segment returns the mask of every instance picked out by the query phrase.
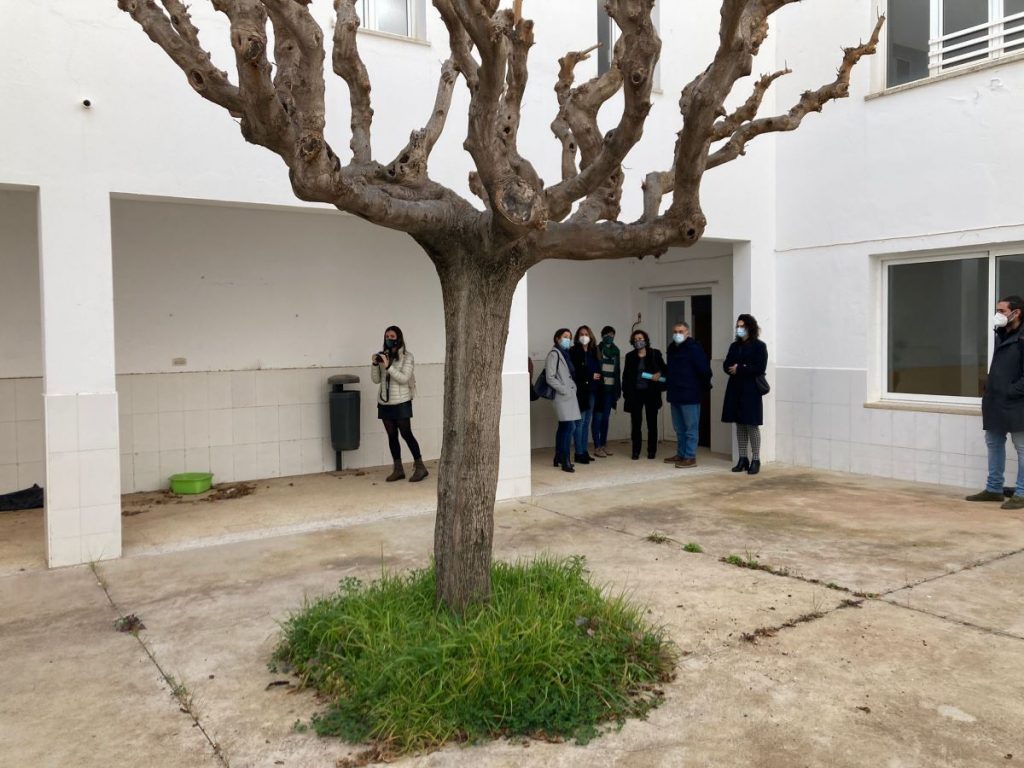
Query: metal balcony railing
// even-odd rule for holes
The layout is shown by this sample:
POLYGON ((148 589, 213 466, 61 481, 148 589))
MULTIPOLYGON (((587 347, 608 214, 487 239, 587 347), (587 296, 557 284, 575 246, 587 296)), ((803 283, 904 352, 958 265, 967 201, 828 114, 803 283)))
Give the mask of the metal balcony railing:
POLYGON ((955 31, 938 38, 929 40, 929 73, 933 76, 953 68, 1024 51, 1024 13, 1019 13, 990 21, 986 23, 955 31))

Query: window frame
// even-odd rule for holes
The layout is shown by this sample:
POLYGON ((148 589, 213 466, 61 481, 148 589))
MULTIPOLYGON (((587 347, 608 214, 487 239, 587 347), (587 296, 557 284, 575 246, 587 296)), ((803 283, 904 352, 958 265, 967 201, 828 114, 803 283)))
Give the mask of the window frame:
MULTIPOLYGON (((982 397, 896 393, 888 390, 889 373, 889 267, 893 266, 984 258, 988 261, 988 284, 987 293, 993 309, 1000 298, 996 294, 998 271, 998 262, 1001 257, 1024 255, 1024 243, 1010 243, 978 249, 946 250, 915 255, 897 254, 880 257, 878 264, 881 271, 879 283, 880 293, 879 299, 880 315, 876 386, 879 404, 916 404, 966 406, 980 406, 982 397)), ((995 334, 989 332, 986 350, 986 360, 990 362, 994 351, 995 334)))
MULTIPOLYGON (((879 81, 881 91, 896 90, 923 84, 1024 57, 1024 38, 1011 44, 1019 46, 1009 51, 1004 49, 1005 22, 1008 18, 1014 25, 1010 34, 1024 33, 1024 13, 1019 12, 1008 16, 1004 13, 1004 0, 987 0, 987 22, 943 35, 942 20, 944 4, 951 0, 929 0, 928 61, 928 75, 902 84, 889 84, 890 49, 888 24, 883 29, 882 51, 879 81), (987 49, 970 55, 969 59, 946 66, 942 65, 942 49, 939 44, 945 35, 960 36, 987 29, 991 31, 979 40, 960 41, 966 48, 984 43, 987 49)), ((891 0, 884 0, 887 17, 892 18, 888 13, 891 0)))
POLYGON ((393 38, 420 41, 424 40, 423 30, 419 29, 421 13, 421 9, 425 8, 425 0, 405 0, 407 8, 407 34, 400 34, 376 28, 376 5, 375 0, 360 0, 359 9, 360 31, 367 32, 376 35, 381 35, 393 38))

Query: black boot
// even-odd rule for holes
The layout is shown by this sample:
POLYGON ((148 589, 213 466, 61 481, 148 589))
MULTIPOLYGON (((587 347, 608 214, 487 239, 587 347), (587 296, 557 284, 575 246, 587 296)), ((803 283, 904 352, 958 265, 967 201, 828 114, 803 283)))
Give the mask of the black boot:
POLYGON ((751 461, 750 466, 747 472, 750 475, 755 475, 759 473, 761 464, 760 460, 754 459, 756 460, 751 461))
POLYGON ((588 464, 592 462, 588 454, 575 453, 574 458, 575 462, 581 464, 588 464))
POLYGON ((426 478, 429 473, 422 460, 423 459, 414 459, 414 473, 410 478, 410 482, 419 482, 426 478))
POLYGON ((750 464, 748 458, 744 456, 740 458, 737 464, 732 468, 731 472, 742 472, 746 471, 750 469, 750 464))
POLYGON ((566 457, 561 463, 561 467, 562 471, 572 473, 575 471, 574 466, 569 462, 566 457))
POLYGON ((556 453, 554 457, 553 464, 554 468, 560 466, 562 462, 562 458, 560 454, 556 453))
POLYGON ((386 478, 386 482, 394 482, 405 478, 404 469, 401 460, 394 460, 393 472, 386 478))

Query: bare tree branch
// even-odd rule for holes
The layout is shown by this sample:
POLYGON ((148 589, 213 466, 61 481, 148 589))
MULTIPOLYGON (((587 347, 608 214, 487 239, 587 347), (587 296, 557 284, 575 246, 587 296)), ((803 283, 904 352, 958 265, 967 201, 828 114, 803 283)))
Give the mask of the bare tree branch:
POLYGON ((559 106, 559 111, 551 125, 551 129, 562 145, 561 176, 563 181, 573 178, 579 173, 576 162, 578 146, 567 116, 568 102, 575 76, 575 67, 582 61, 589 59, 591 53, 602 45, 597 44, 583 51, 571 52, 559 59, 560 69, 559 76, 556 82, 555 90, 559 106))
POLYGON ((182 6, 179 2, 170 5, 171 19, 154 0, 118 0, 118 7, 129 14, 139 25, 151 40, 159 46, 186 76, 191 87, 204 98, 224 108, 235 117, 241 116, 243 109, 243 102, 239 88, 231 83, 227 73, 214 66, 209 53, 199 45, 197 32, 186 12, 181 14, 182 6))
MULTIPOLYGON (((605 7, 622 32, 616 47, 615 68, 622 79, 624 98, 624 108, 618 125, 603 138, 601 149, 593 160, 577 175, 564 180, 544 191, 552 220, 558 221, 567 216, 574 202, 589 195, 603 185, 642 136, 643 127, 651 107, 650 100, 654 72, 660 53, 661 42, 651 18, 653 0, 608 0, 605 7)), ((576 138, 582 149, 582 139, 577 133, 576 138)), ((572 125, 571 109, 566 115, 572 125)))
POLYGON ((372 159, 371 128, 373 113, 370 96, 371 86, 366 68, 358 52, 357 32, 360 22, 354 7, 356 0, 335 0, 336 19, 332 60, 334 72, 346 81, 349 90, 351 111, 351 136, 350 145, 354 162, 361 164, 369 163, 372 159))
POLYGON ((421 183, 427 180, 428 172, 428 159, 445 126, 457 77, 457 69, 453 58, 449 58, 442 66, 435 102, 430 116, 424 128, 413 132, 407 145, 387 167, 387 176, 402 183, 421 183))
POLYGON ((880 16, 868 41, 857 46, 844 48, 844 56, 834 81, 814 91, 805 91, 796 105, 785 114, 750 121, 738 128, 725 145, 709 156, 706 168, 711 169, 744 154, 746 143, 764 133, 792 131, 799 127, 804 117, 811 112, 820 112, 827 102, 848 97, 852 69, 864 56, 875 53, 885 17, 880 16))

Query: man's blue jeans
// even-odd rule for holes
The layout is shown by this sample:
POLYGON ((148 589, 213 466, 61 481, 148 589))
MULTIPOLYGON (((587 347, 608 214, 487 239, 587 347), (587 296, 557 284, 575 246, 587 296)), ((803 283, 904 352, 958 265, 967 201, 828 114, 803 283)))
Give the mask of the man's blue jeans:
POLYGON ((685 404, 671 403, 671 410, 673 427, 677 437, 677 448, 676 455, 682 458, 696 458, 697 447, 699 438, 700 404, 685 404))
MULTIPOLYGON (((988 458, 988 477, 985 490, 996 493, 1003 493, 1006 456, 1006 433, 997 431, 985 430, 985 436, 988 458)), ((1024 496, 1024 432, 1013 432, 1009 435, 1017 453, 1018 465, 1016 481, 1015 494, 1024 496)))
POLYGON ((594 406, 594 396, 592 395, 591 405, 592 419, 592 432, 595 448, 605 447, 607 444, 610 419, 610 415, 614 404, 607 395, 600 406, 594 406))
POLYGON ((570 454, 573 437, 578 421, 559 421, 556 433, 556 455, 563 461, 572 464, 570 454))

